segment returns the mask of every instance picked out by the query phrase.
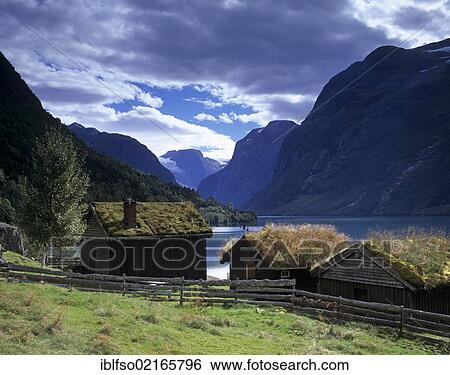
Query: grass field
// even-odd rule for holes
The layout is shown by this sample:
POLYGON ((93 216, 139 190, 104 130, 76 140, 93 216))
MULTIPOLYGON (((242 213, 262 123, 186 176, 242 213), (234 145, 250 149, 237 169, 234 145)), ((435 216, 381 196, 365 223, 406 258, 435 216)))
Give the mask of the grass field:
POLYGON ((7 262, 13 263, 19 265, 35 267, 41 267, 41 263, 28 257, 23 256, 15 252, 11 251, 5 251, 4 250, 3 255, 7 262))
POLYGON ((140 298, 109 294, 71 291, 51 285, 9 283, 0 280, 0 354, 7 354, 308 354, 422 354, 443 353, 446 349, 403 338, 397 340, 395 332, 358 324, 335 325, 286 312, 282 309, 250 307, 195 306, 191 305, 180 307, 175 303, 165 302, 153 302, 140 298))

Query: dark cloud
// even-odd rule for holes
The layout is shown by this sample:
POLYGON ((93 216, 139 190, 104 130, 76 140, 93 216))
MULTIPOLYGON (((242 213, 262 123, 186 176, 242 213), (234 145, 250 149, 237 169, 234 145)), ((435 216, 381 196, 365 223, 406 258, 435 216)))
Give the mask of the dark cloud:
POLYGON ((89 104, 98 102, 100 103, 105 102, 106 96, 101 95, 87 91, 85 88, 77 88, 53 87, 45 85, 37 84, 33 86, 34 93, 44 102, 59 103, 70 103, 89 104))
POLYGON ((399 26, 405 29, 412 30, 416 30, 421 26, 425 25, 429 23, 433 16, 432 12, 429 12, 425 10, 412 7, 403 7, 395 16, 395 23, 399 26))
POLYGON ((442 27, 442 22, 446 22, 447 15, 444 12, 446 8, 450 10, 450 3, 445 3, 441 9, 426 10, 422 8, 414 7, 410 6, 401 8, 395 15, 394 21, 396 25, 403 29, 410 30, 416 30, 424 25, 429 31, 437 30, 442 27))
MULTIPOLYGON (((58 2, 12 1, 4 0, 0 6, 1 11, 6 13, 23 24, 29 24, 73 56, 85 59, 92 59, 109 67, 122 70, 128 74, 168 80, 199 82, 204 81, 227 82, 252 94, 271 93, 291 93, 316 94, 327 79, 356 59, 360 59, 379 44, 391 43, 381 31, 372 29, 352 18, 345 12, 349 5, 347 1, 303 1, 291 0, 233 1, 203 1, 199 0, 183 1, 146 1, 130 0, 122 2, 103 1, 99 2, 86 1, 58 2)), ((35 38, 25 29, 17 35, 17 26, 9 31, 19 43, 35 38)))
POLYGON ((440 34, 444 30, 448 31, 448 27, 446 28, 449 20, 447 14, 450 13, 450 1, 447 1, 438 8, 429 10, 415 6, 402 7, 395 15, 394 20, 395 25, 400 28, 406 30, 417 30, 422 27, 425 27, 425 30, 430 33, 440 34))
MULTIPOLYGON (((406 35, 426 23, 429 35, 441 35, 447 24, 448 2, 440 9, 428 10, 430 6, 386 7, 382 0, 364 5, 358 0, 126 0, 119 1, 105 0, 1 0, 0 5, 2 50, 52 112, 68 121, 78 121, 107 130, 104 125, 132 135, 146 134, 146 145, 163 153, 162 144, 168 141, 157 138, 150 131, 155 127, 144 117, 134 111, 127 115, 117 114, 107 104, 122 98, 133 99, 142 93, 133 83, 151 86, 180 86, 193 84, 209 92, 208 96, 214 101, 247 106, 246 112, 255 112, 238 118, 243 122, 257 122, 262 124, 277 118, 300 120, 306 116, 323 85, 334 75, 355 61, 362 59, 375 48, 385 44, 400 44, 401 40, 386 35, 406 35), (29 26, 105 83, 109 88, 102 86, 69 59, 56 51, 31 30, 29 26), (377 27, 369 27, 370 21, 378 19, 377 27)), ((223 135, 164 114, 164 105, 161 110, 153 109, 148 114, 163 127, 165 123, 183 138, 185 148, 214 144, 219 155, 231 154, 233 142, 223 135)))
POLYGON ((317 93, 324 81, 356 59, 360 59, 378 45, 389 42, 383 32, 374 30, 345 14, 348 5, 346 1, 291 1, 268 0, 262 1, 230 2, 228 9, 222 2, 198 1, 131 2, 139 9, 136 13, 129 13, 124 19, 127 24, 141 25, 124 38, 112 41, 117 49, 142 53, 138 59, 121 55, 112 56, 112 60, 105 60, 121 66, 127 65, 140 72, 154 71, 167 79, 197 81, 201 80, 212 81, 222 80, 242 88, 249 93, 317 93))

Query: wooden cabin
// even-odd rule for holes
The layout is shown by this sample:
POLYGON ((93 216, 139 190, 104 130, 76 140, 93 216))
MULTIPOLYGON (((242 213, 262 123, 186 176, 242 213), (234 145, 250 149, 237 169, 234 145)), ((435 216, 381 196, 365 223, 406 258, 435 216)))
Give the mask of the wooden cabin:
POLYGON ((258 279, 280 279, 287 278, 296 280, 296 288, 309 291, 316 292, 317 286, 317 278, 311 275, 310 270, 311 264, 305 263, 300 264, 290 255, 288 251, 280 251, 280 246, 276 250, 277 254, 273 256, 265 256, 262 251, 258 248, 258 241, 250 239, 244 234, 240 239, 236 240, 230 249, 222 254, 221 264, 230 263, 230 279, 235 280, 258 279))
POLYGON ((447 281, 433 286, 426 286, 419 278, 408 276, 411 267, 400 262, 392 261, 381 252, 376 251, 368 244, 362 244, 358 243, 331 258, 328 262, 319 267, 315 272, 318 278, 318 293, 365 301, 401 305, 414 309, 446 314, 450 314, 450 286, 447 281))
POLYGON ((296 280, 296 288, 308 291, 316 292, 317 286, 317 278, 309 271, 317 264, 322 262, 348 245, 348 238, 344 233, 339 233, 334 226, 305 224, 299 225, 281 225, 267 224, 260 230, 256 232, 248 232, 239 239, 228 243, 223 249, 222 263, 230 262, 230 279, 277 279, 288 278, 296 280))
POLYGON ((206 239, 212 236, 212 231, 202 216, 193 204, 189 202, 136 202, 129 200, 125 202, 98 202, 90 205, 87 217, 87 226, 82 241, 79 246, 81 262, 85 272, 154 277, 184 277, 188 279, 206 279, 206 239))

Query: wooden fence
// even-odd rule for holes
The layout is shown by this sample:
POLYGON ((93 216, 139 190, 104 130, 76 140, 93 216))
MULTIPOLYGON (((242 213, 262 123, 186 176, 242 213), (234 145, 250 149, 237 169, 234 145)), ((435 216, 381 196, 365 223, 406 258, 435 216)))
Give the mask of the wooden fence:
POLYGON ((230 304, 237 304, 241 303, 259 305, 282 306, 299 313, 317 317, 323 317, 337 321, 359 321, 398 329, 400 334, 408 332, 427 336, 431 335, 450 339, 450 315, 446 315, 410 309, 394 305, 360 301, 309 292, 295 289, 295 280, 288 279, 274 280, 188 280, 181 278, 160 278, 95 274, 81 274, 52 269, 46 269, 22 266, 9 263, 0 266, 0 276, 12 281, 27 282, 43 282, 79 290, 139 295, 156 300, 174 301, 181 305, 185 303, 230 304))

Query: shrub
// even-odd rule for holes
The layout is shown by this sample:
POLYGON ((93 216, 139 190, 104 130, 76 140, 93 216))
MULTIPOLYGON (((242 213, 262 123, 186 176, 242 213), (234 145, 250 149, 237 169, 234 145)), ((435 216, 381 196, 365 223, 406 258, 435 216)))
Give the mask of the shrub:
POLYGON ((151 312, 147 312, 146 314, 140 316, 139 319, 143 320, 144 321, 151 324, 156 324, 160 321, 159 320, 155 314, 156 313, 151 312))
POLYGON ((307 325, 303 320, 299 319, 300 320, 296 320, 291 326, 291 329, 294 335, 301 336, 306 334, 309 330, 308 326, 307 325))
POLYGON ((325 336, 329 338, 334 338, 340 340, 352 340, 355 338, 355 334, 350 330, 342 327, 337 327, 333 325, 329 325, 326 329, 324 333, 325 336))
POLYGON ((214 326, 219 327, 231 327, 232 324, 230 319, 226 317, 225 318, 219 317, 216 316, 209 319, 209 323, 214 326))
POLYGON ((193 315, 186 315, 182 317, 181 322, 188 328, 205 330, 209 327, 208 326, 207 322, 201 317, 193 315))
POLYGON ((112 326, 110 323, 104 323, 101 328, 100 327, 99 333, 106 336, 110 336, 112 332, 113 327, 112 326))
POLYGON ((93 348, 93 352, 97 354, 114 354, 115 350, 111 337, 107 335, 103 334, 99 334, 95 339, 94 341, 93 348))
POLYGON ((14 208, 9 200, 0 196, 0 222, 11 224, 15 221, 16 217, 16 213, 14 208))

